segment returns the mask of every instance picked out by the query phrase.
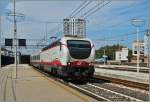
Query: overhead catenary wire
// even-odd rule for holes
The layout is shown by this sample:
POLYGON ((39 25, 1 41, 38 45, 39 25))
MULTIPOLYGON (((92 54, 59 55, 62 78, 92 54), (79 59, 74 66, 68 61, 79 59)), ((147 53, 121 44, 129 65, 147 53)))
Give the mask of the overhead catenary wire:
MULTIPOLYGON (((98 10, 102 8, 111 2, 113 0, 109 0, 105 2, 105 0, 100 1, 102 0, 98 1, 98 4, 89 9, 88 11, 81 15, 81 17, 86 18, 98 11, 98 10)), ((88 5, 89 5, 93 2, 90 0, 88 1, 83 1, 72 13, 68 16, 71 18, 72 18, 79 14, 84 8, 88 7, 88 5)), ((59 26, 59 25, 58 24, 58 26, 59 26)), ((44 37, 45 39, 45 36, 44 37)))
MULTIPOLYGON (((69 17, 73 17, 79 13, 82 11, 80 10, 82 10, 89 5, 92 1, 84 1, 72 12, 69 16, 69 17)), ((45 35, 43 39, 43 40, 38 43, 38 44, 43 43, 44 39, 45 41, 45 35)), ((57 27, 61 25, 59 24, 54 28, 51 30, 54 30, 56 28, 59 28, 57 27)))
MULTIPOLYGON (((73 17, 74 17, 80 13, 84 8, 89 7, 87 6, 93 2, 91 1, 83 1, 73 12, 68 16, 72 18, 73 17)), ((105 4, 103 4, 105 1, 103 0, 101 2, 100 0, 98 4, 94 6, 81 16, 88 16, 95 12, 101 8, 103 8, 99 5, 102 4, 104 5, 103 6, 107 5, 107 3, 105 4), (100 7, 99 8, 99 6, 100 6, 100 7), (98 9, 95 9, 96 8, 98 9), (93 10, 94 10, 94 11, 93 12, 93 10)), ((108 2, 110 2, 109 0, 108 2)), ((59 25, 58 24, 58 26, 59 26, 59 25)))
MULTIPOLYGON (((124 43, 122 43, 124 45, 127 46, 127 44, 129 44, 129 43, 133 43, 135 40, 132 38, 132 39, 130 37, 127 38, 128 40, 124 40, 124 39, 116 39, 117 38, 117 36, 114 36, 114 37, 109 37, 109 38, 93 39, 93 42, 97 43, 97 42, 104 42, 104 41, 111 42, 111 44, 110 45, 120 44, 119 42, 124 42, 124 43), (117 43, 114 43, 117 42, 117 43), (130 39, 130 40, 129 40, 130 39)), ((132 32, 127 34, 122 34, 122 35, 118 36, 118 38, 123 38, 124 36, 132 36, 136 34, 136 32, 132 32)), ((140 34, 142 34, 144 32, 146 33, 147 32, 147 30, 142 30, 138 32, 142 32, 140 34)), ((103 45, 103 46, 106 46, 106 45, 103 45)), ((108 46, 109 46, 109 45, 108 46)))
POLYGON ((78 10, 79 9, 88 2, 86 1, 82 2, 73 12, 69 15, 69 17, 73 17, 71 16, 75 14, 73 13, 76 13, 78 10))
POLYGON ((98 4, 94 6, 82 15, 81 17, 86 18, 90 16, 96 12, 104 7, 110 3, 111 3, 112 0, 108 1, 105 2, 104 0, 98 3, 98 4))
POLYGON ((78 14, 92 2, 93 1, 85 1, 77 7, 70 15, 69 17, 72 18, 76 16, 78 14))
MULTIPOLYGON (((98 40, 103 40, 108 39, 106 40, 110 39, 112 39, 116 38, 114 39, 119 38, 123 38, 121 37, 132 35, 137 33, 135 32, 132 32, 128 33, 119 35, 111 36, 112 37, 102 38, 94 39, 95 41, 98 40)), ((148 31, 146 30, 142 30, 138 32, 141 34, 143 34, 141 33, 148 31)))
POLYGON ((100 4, 104 3, 104 1, 99 1, 97 5, 96 3, 96 5, 92 7, 87 11, 83 14, 80 16, 83 17, 93 10, 94 9, 100 6, 100 4))
MULTIPOLYGON (((81 9, 82 10, 92 2, 90 1, 84 1, 69 15, 69 17, 73 17, 79 13, 80 11, 81 13, 81 9)), ((45 39, 45 36, 44 36, 41 41, 40 41, 36 44, 39 45, 40 43, 44 43, 45 39)), ((53 30, 59 27, 60 25, 59 23, 57 26, 50 30, 53 30)))
POLYGON ((90 0, 87 4, 80 9, 79 10, 79 11, 74 14, 73 17, 74 17, 78 14, 85 8, 90 4, 93 2, 91 1, 90 0))
MULTIPOLYGON (((106 23, 104 21, 103 25, 104 26, 104 27, 100 29, 107 28, 115 28, 119 26, 124 25, 126 23, 132 22, 131 21, 131 17, 129 20, 128 18, 126 22, 124 21, 117 23, 119 24, 114 24, 109 26, 105 26, 104 24, 106 23)), ((133 18, 140 18, 145 15, 140 15, 132 17, 133 18)))

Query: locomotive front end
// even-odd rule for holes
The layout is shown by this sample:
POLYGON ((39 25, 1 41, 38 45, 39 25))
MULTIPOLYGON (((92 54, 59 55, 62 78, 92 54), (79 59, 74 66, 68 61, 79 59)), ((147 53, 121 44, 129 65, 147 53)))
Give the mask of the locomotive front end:
POLYGON ((87 78, 92 77, 94 73, 94 67, 93 63, 95 56, 95 52, 94 47, 91 41, 89 40, 84 40, 86 39, 82 40, 81 39, 79 40, 67 40, 67 45, 69 53, 70 59, 67 64, 68 70, 68 74, 76 79, 87 78))

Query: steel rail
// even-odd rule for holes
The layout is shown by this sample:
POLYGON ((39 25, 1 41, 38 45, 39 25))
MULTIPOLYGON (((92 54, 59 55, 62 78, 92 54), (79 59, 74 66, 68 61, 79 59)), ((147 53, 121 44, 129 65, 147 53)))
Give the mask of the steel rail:
POLYGON ((129 80, 125 80, 117 78, 115 78, 104 76, 98 75, 94 75, 94 77, 92 78, 103 80, 109 81, 117 84, 121 84, 129 87, 142 89, 143 90, 149 91, 149 84, 142 83, 130 81, 129 80))
MULTIPOLYGON (((61 83, 62 84, 63 84, 76 90, 82 93, 95 99, 99 101, 108 101, 112 102, 113 101, 101 95, 99 95, 89 90, 83 88, 77 85, 70 82, 69 83, 65 82, 62 80, 53 76, 51 76, 47 73, 40 70, 34 67, 33 66, 34 69, 47 76, 47 77, 51 77, 55 80, 61 83)), ((129 96, 124 94, 109 90, 110 89, 103 88, 90 84, 85 84, 88 86, 89 85, 96 88, 100 89, 100 88, 106 91, 107 92, 113 93, 113 94, 123 97, 130 99, 134 101, 142 101, 142 100, 135 98, 131 96, 129 96)))
POLYGON ((106 88, 105 88, 91 84, 87 84, 93 87, 107 91, 111 93, 115 93, 114 94, 122 96, 130 99, 136 101, 141 101, 139 102, 144 101, 139 99, 138 99, 124 94, 113 91, 106 88))
POLYGON ((102 96, 96 94, 92 92, 78 86, 74 84, 70 83, 69 82, 69 86, 75 89, 76 89, 81 92, 85 94, 98 100, 99 101, 107 101, 112 102, 112 101, 102 96))
MULTIPOLYGON (((136 72, 136 68, 129 68, 117 67, 112 67, 114 68, 109 67, 105 68, 107 67, 100 67, 96 66, 96 68, 106 69, 110 70, 108 69, 112 70, 116 70, 125 71, 136 72)), ((149 73, 149 69, 140 69, 139 71, 142 73, 149 73)))

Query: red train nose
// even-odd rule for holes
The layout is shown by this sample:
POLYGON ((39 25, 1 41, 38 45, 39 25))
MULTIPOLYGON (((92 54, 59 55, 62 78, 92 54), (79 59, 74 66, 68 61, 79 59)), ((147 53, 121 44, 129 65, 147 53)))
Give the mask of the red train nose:
POLYGON ((72 61, 74 62, 70 62, 70 66, 73 67, 89 67, 89 63, 84 61, 72 61))

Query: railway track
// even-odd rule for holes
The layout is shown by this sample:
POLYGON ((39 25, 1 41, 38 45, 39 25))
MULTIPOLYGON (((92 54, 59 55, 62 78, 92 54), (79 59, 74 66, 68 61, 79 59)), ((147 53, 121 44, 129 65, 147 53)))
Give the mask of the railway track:
POLYGON ((70 83, 69 85, 74 88, 90 96, 95 98, 99 101, 112 101, 110 102, 117 101, 141 101, 139 102, 144 101, 130 96, 126 95, 110 90, 106 88, 104 88, 94 85, 90 83, 90 84, 81 85, 77 85, 70 83))
POLYGON ((137 88, 149 91, 149 85, 147 84, 135 82, 126 80, 120 79, 109 77, 97 75, 94 75, 95 80, 96 79, 109 81, 117 84, 121 84, 129 87, 137 88))
MULTIPOLYGON (((98 68, 112 70, 117 70, 124 71, 137 72, 137 69, 135 68, 130 68, 116 67, 112 67, 114 68, 108 67, 103 67, 95 66, 98 68)), ((144 73, 149 73, 149 69, 140 69, 139 72, 144 73)))
MULTIPOLYGON (((83 83, 79 84, 81 83, 68 82, 64 81, 63 80, 50 75, 47 73, 41 71, 35 68, 33 69, 35 69, 48 77, 54 78, 57 81, 68 86, 81 92, 89 96, 94 98, 95 99, 99 101, 133 101, 131 102, 136 101, 148 101, 148 97, 147 99, 148 96, 144 96, 146 95, 143 96, 147 98, 139 98, 135 96, 134 96, 135 94, 135 92, 130 92, 134 94, 133 96, 132 94, 130 97, 130 93, 125 94, 121 92, 115 90, 119 88, 120 87, 117 87, 113 89, 109 89, 110 86, 108 85, 107 84, 108 87, 102 87, 102 85, 101 87, 102 83, 96 82, 83 83)), ((106 83, 103 79, 101 82, 106 83)), ((121 87, 120 90, 122 90, 121 87)), ((128 90, 131 91, 133 90, 128 90)), ((106 86, 106 85, 105 85, 103 84, 105 86, 106 86)), ((138 95, 140 95, 139 93, 138 95)))
POLYGON ((127 91, 122 91, 121 93, 122 88, 118 87, 112 88, 114 89, 108 89, 113 86, 109 85, 107 85, 107 86, 108 87, 104 87, 102 86, 106 86, 106 84, 108 83, 103 82, 106 83, 101 86, 101 83, 96 83, 98 82, 94 83, 92 82, 84 84, 79 84, 68 82, 70 83, 65 83, 61 80, 56 80, 60 82, 61 82, 61 83, 73 88, 89 96, 94 98, 95 99, 99 101, 113 101, 111 102, 116 101, 132 101, 130 102, 136 101, 140 102, 144 101, 148 101, 148 95, 144 95, 138 92, 131 90, 125 89, 127 91), (118 88, 121 91, 117 91, 118 88))

